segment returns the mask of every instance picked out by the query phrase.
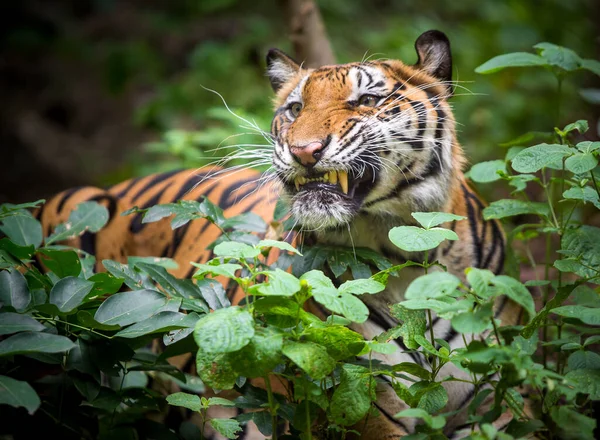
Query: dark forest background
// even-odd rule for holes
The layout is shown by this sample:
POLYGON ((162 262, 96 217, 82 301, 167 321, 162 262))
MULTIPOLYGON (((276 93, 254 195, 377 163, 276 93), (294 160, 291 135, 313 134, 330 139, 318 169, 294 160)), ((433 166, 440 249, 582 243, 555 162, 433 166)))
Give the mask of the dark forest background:
MULTIPOLYGON (((269 130, 272 91, 264 74, 264 54, 272 46, 294 53, 284 1, 191 0, 3 0, 0 5, 0 202, 18 202, 46 197, 69 186, 88 184, 104 186, 135 175, 181 167, 197 167, 212 161, 210 150, 233 134, 244 132, 237 120, 227 113, 218 97, 201 86, 219 91, 234 111, 269 130)), ((337 60, 344 63, 371 57, 399 58, 412 64, 416 59, 412 43, 426 29, 441 29, 451 39, 454 58, 454 75, 465 87, 453 100, 461 138, 471 163, 505 156, 501 144, 529 131, 547 131, 578 119, 588 119, 591 128, 585 138, 597 140, 600 111, 600 87, 593 75, 582 73, 564 84, 561 115, 556 115, 556 81, 550 73, 540 68, 533 75, 514 68, 492 76, 475 75, 474 68, 495 55, 515 51, 531 51, 534 44, 545 41, 571 48, 585 58, 600 58, 600 2, 589 0, 475 0, 367 1, 330 0, 317 1, 337 60)), ((240 143, 256 143, 260 139, 244 136, 232 139, 240 143)))

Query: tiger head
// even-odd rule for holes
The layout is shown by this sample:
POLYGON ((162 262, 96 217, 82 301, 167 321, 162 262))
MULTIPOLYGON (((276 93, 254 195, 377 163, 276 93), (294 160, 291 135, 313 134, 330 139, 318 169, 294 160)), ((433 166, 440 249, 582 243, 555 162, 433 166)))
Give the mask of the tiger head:
POLYGON ((440 31, 428 31, 420 36, 415 43, 418 59, 414 66, 395 60, 368 61, 310 69, 305 69, 281 51, 273 48, 267 55, 268 76, 276 93, 276 110, 271 129, 274 141, 273 164, 283 188, 282 196, 289 201, 293 216, 305 230, 329 229, 345 226, 358 214, 395 215, 399 210, 409 212, 440 209, 446 202, 453 177, 462 166, 462 153, 456 140, 453 117, 447 100, 452 94, 452 62, 448 38, 440 31))

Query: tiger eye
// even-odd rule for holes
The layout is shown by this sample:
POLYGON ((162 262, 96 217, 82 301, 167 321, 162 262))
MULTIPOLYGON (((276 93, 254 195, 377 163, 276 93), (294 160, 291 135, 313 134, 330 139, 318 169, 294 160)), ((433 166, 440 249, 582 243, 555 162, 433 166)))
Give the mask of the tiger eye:
POLYGON ((359 105, 364 106, 371 107, 375 107, 377 104, 378 98, 372 95, 363 95, 359 98, 358 103, 359 105))
POLYGON ((292 115, 294 118, 298 116, 303 107, 301 103, 295 102, 297 103, 293 103, 290 107, 290 111, 292 115))

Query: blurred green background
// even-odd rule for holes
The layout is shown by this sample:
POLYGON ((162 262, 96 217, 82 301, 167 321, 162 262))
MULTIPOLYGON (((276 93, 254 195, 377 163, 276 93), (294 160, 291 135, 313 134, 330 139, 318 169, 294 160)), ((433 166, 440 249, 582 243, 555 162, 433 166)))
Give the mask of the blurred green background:
MULTIPOLYGON (((68 186, 86 184, 107 185, 131 176, 180 167, 197 167, 213 161, 211 150, 220 144, 265 144, 260 136, 227 137, 249 131, 239 127, 240 122, 226 111, 219 97, 201 86, 218 91, 236 113, 255 121, 263 130, 270 130, 272 92, 264 73, 264 55, 271 46, 292 52, 281 5, 279 1, 207 0, 12 0, 0 4, 0 88, 2 95, 0 110, 0 143, 3 159, 0 164, 0 202, 29 200, 49 195, 68 186)), ((528 131, 547 131, 577 119, 589 119, 591 128, 585 137, 597 140, 600 110, 597 78, 582 72, 564 84, 560 118, 556 112, 556 79, 542 68, 532 74, 514 68, 489 76, 476 75, 473 69, 495 55, 514 51, 532 51, 533 44, 546 41, 571 48, 585 58, 600 58, 600 2, 589 0, 468 0, 372 1, 324 0, 318 1, 338 62, 360 61, 365 55, 415 62, 414 41, 424 30, 440 29, 450 37, 454 58, 454 76, 464 87, 453 100, 460 137, 471 163, 505 156, 498 145, 528 131)))

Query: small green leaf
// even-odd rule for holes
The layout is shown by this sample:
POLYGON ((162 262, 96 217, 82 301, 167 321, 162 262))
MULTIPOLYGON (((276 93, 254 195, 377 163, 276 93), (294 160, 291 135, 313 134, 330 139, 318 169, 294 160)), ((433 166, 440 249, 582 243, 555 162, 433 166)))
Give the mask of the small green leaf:
POLYGON ((111 296, 102 303, 94 315, 94 319, 102 324, 124 326, 147 319, 155 313, 167 303, 167 298, 158 292, 151 290, 139 290, 135 291, 118 293, 111 296))
POLYGON ((317 344, 310 342, 297 342, 289 340, 284 343, 283 350, 283 354, 289 358, 313 379, 322 379, 326 376, 331 373, 335 366, 335 360, 329 356, 325 348, 317 344))
POLYGON ((274 247, 283 250, 289 251, 298 255, 302 256, 302 254, 290 244, 286 242, 274 240, 262 240, 255 246, 258 248, 274 247))
POLYGON ((338 325, 334 325, 321 328, 309 328, 303 333, 303 337, 308 341, 316 343, 324 347, 330 356, 336 360, 346 359, 359 353, 362 349, 364 345, 364 338, 358 333, 346 327, 338 325))
POLYGON ((500 219, 508 217, 526 214, 535 214, 546 217, 550 216, 550 211, 548 206, 546 203, 530 202, 514 199, 504 199, 493 202, 483 210, 484 220, 496 219, 500 219))
POLYGON ((520 282, 508 276, 502 275, 494 277, 490 282, 499 289, 501 293, 507 296, 512 300, 523 307, 528 314, 530 321, 535 315, 535 305, 531 294, 527 288, 520 282))
MULTIPOLYGON (((448 401, 448 395, 444 387, 439 383, 430 383, 423 391, 418 403, 417 407, 425 410, 429 414, 433 414, 439 411, 445 407, 448 401)), ((409 390, 412 391, 413 387, 409 390)))
POLYGON ((41 353, 59 353, 68 351, 76 345, 68 338, 63 336, 47 333, 35 332, 22 332, 14 335, 0 341, 0 356, 4 356, 20 354, 41 353))
POLYGON ((29 212, 23 211, 22 215, 8 217, 2 220, 2 224, 0 226, 0 231, 4 233, 11 241, 20 246, 28 246, 33 245, 36 249, 41 245, 43 238, 42 227, 39 221, 32 216, 29 212))
POLYGON ((426 328, 426 316, 424 310, 411 310, 400 304, 395 304, 390 307, 391 315, 402 322, 402 326, 398 332, 407 348, 412 349, 416 349, 420 346, 415 340, 415 336, 418 335, 422 336, 425 332, 426 328))
MULTIPOLYGON (((585 154, 587 154, 600 150, 600 141, 585 141, 578 143, 576 146, 579 151, 585 154)), ((587 121, 585 121, 586 123, 587 125, 587 121)))
POLYGON ((416 299, 437 298, 452 295, 456 290, 460 283, 460 280, 455 276, 447 272, 434 272, 421 276, 412 281, 405 293, 405 299, 416 299))
POLYGON ((231 358, 236 370, 245 377, 250 378, 263 377, 269 373, 274 369, 276 365, 282 362, 282 357, 283 335, 278 330, 271 327, 257 327, 252 338, 249 343, 238 351, 231 354, 231 358))
MULTIPOLYGON (((586 120, 577 120, 576 122, 568 124, 562 131, 566 134, 576 130, 580 133, 583 134, 588 131, 589 127, 588 121, 586 120)), ((579 143, 577 147, 579 148, 579 143)))
POLYGON ((470 170, 468 174, 468 177, 475 182, 482 183, 487 183, 496 181, 502 179, 498 171, 504 174, 507 173, 505 161, 501 160, 494 160, 492 161, 481 162, 474 165, 470 170))
POLYGON ((340 383, 336 388, 331 399, 331 403, 330 408, 332 420, 337 424, 343 426, 349 426, 354 424, 361 420, 367 413, 371 405, 371 402, 375 400, 375 393, 376 383, 374 378, 372 378, 368 369, 357 365, 347 364, 343 364, 342 369, 340 383))
POLYGON ((561 69, 568 72, 574 71, 581 68, 582 60, 575 52, 570 49, 545 42, 541 42, 533 46, 538 52, 540 56, 547 60, 547 64, 561 69))
POLYGON ((10 377, 0 375, 0 404, 5 404, 16 408, 23 407, 27 410, 30 415, 34 414, 41 404, 41 400, 33 388, 26 382, 16 380, 10 377))
POLYGON ((385 289, 385 285, 381 283, 370 278, 365 278, 367 279, 350 280, 343 283, 338 289, 339 293, 347 293, 358 294, 358 295, 366 293, 371 294, 379 293, 385 289))
POLYGON ((81 272, 82 268, 81 261, 76 252, 72 250, 56 249, 50 249, 44 248, 42 249, 38 249, 37 253, 40 257, 43 264, 60 278, 71 276, 77 277, 81 272))
MULTIPOLYGON (((600 355, 591 351, 584 350, 580 350, 581 346, 579 344, 575 344, 578 345, 577 350, 570 355, 568 359, 568 365, 570 370, 579 370, 583 369, 596 370, 600 370, 600 355)), ((569 349, 564 347, 570 344, 566 344, 561 347, 562 352, 569 349)), ((598 391, 600 392, 600 387, 598 391)))
POLYGON ((475 69, 475 72, 481 74, 488 74, 497 72, 506 68, 513 67, 545 66, 547 66, 547 61, 540 56, 524 52, 517 52, 513 53, 505 54, 494 57, 475 69))
POLYGON ((242 429, 238 421, 233 419, 228 419, 214 418, 210 419, 209 423, 213 428, 216 431, 223 436, 229 439, 236 439, 237 437, 236 433, 242 429))
POLYGON ((583 59, 581 63, 581 68, 589 71, 599 76, 600 76, 600 61, 592 59, 583 59))
POLYGON ((409 252, 424 251, 435 248, 446 239, 453 240, 458 240, 456 233, 450 230, 440 228, 424 229, 412 226, 401 226, 392 228, 389 232, 389 238, 392 243, 401 249, 409 252))
POLYGON ((232 362, 232 353, 217 354, 204 352, 203 350, 198 350, 196 357, 197 372, 201 379, 206 385, 216 389, 228 390, 233 388, 239 375, 236 371, 232 362))
POLYGON ((201 318, 196 324, 194 332, 194 338, 201 351, 208 353, 227 353, 237 351, 249 343, 255 332, 254 325, 254 321, 251 314, 247 311, 239 307, 235 306, 217 310, 201 318))
POLYGON ((422 227, 426 229, 430 229, 443 223, 465 219, 466 217, 453 214, 449 213, 439 212, 415 212, 410 214, 414 218, 420 223, 422 227))
POLYGON ((475 312, 469 312, 456 315, 451 320, 452 326, 457 332, 465 334, 477 334, 481 333, 492 326, 491 320, 493 316, 492 308, 493 304, 491 302, 477 308, 475 312))
POLYGON ((598 269, 600 266, 600 228, 584 225, 574 229, 568 229, 563 236, 561 240, 561 253, 569 257, 577 258, 582 265, 581 269, 575 273, 583 277, 591 277, 598 276, 598 269))
POLYGON ((228 242, 223 242, 219 244, 215 247, 213 251, 215 255, 225 257, 229 257, 239 259, 255 258, 261 254, 259 249, 244 243, 230 241, 228 242))
POLYGON ((212 406, 235 407, 236 406, 235 402, 232 401, 224 398, 218 397, 212 397, 208 399, 208 406, 212 406))
POLYGON ((295 276, 278 268, 273 271, 264 271, 259 273, 268 277, 267 282, 261 283, 254 286, 250 289, 250 293, 254 294, 258 294, 266 296, 292 296, 301 289, 300 282, 295 276))
POLYGON ((10 271, 0 271, 0 302, 2 302, 4 306, 9 306, 20 312, 25 310, 31 301, 31 295, 28 288, 27 283, 23 275, 18 270, 14 269, 10 271))
POLYGON ((565 168, 570 171, 576 174, 582 174, 594 169, 598 165, 598 161, 594 155, 590 153, 579 153, 567 158, 565 161, 565 168))
POLYGON ((0 314, 0 335, 7 335, 24 331, 35 332, 43 331, 47 328, 42 324, 30 316, 16 313, 6 312, 0 314))
POLYGON ((68 219, 65 223, 58 226, 55 230, 46 240, 46 245, 59 241, 78 236, 86 231, 97 232, 106 224, 109 218, 109 214, 107 208, 96 202, 83 202, 78 205, 75 210, 71 212, 68 219))
POLYGON ((83 302, 86 297, 92 290, 94 283, 77 277, 70 276, 59 280, 53 287, 49 296, 49 302, 57 306, 61 313, 68 313, 77 308, 83 302))
POLYGON ((188 328, 193 328, 200 317, 196 313, 186 314, 170 311, 162 311, 146 319, 124 329, 115 334, 116 337, 131 338, 136 338, 147 334, 162 333, 177 329, 188 328))
POLYGON ((200 269, 192 277, 199 279, 203 279, 207 273, 214 276, 225 276, 229 278, 236 278, 236 271, 241 270, 242 266, 238 264, 230 263, 225 263, 217 265, 205 264, 200 264, 192 262, 192 265, 200 269))
POLYGON ((589 186, 583 187, 573 187, 563 192, 563 197, 566 199, 577 200, 581 200, 585 203, 589 202, 596 206, 600 210, 600 199, 598 194, 593 188, 589 186))
POLYGON ((201 403, 200 396, 181 392, 177 392, 166 397, 167 402, 171 405, 176 406, 183 407, 191 410, 192 411, 199 412, 203 408, 201 403))
POLYGON ((102 263, 106 270, 114 276, 123 279, 126 285, 133 290, 138 290, 141 288, 154 289, 154 285, 152 283, 147 277, 143 277, 141 274, 131 267, 111 260, 103 260, 102 263))
POLYGON ((540 170, 545 167, 554 166, 561 163, 564 158, 571 155, 574 151, 566 145, 556 144, 548 144, 545 143, 527 148, 516 155, 512 162, 512 166, 517 172, 526 173, 532 173, 540 170))
POLYGON ((600 371, 597 369, 580 369, 568 372, 565 376, 566 380, 574 385, 578 392, 588 394, 591 400, 600 400, 600 371))
POLYGON ((600 308, 595 308, 587 307, 576 305, 570 305, 554 308, 551 312, 561 316, 571 318, 578 319, 585 323, 589 325, 600 325, 600 308))
POLYGON ((486 269, 480 269, 471 267, 471 268, 466 269, 466 278, 474 292, 479 296, 484 298, 488 298, 491 294, 491 289, 489 285, 494 276, 493 272, 486 269))

